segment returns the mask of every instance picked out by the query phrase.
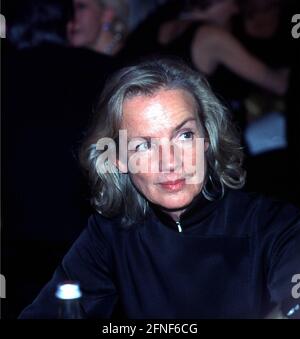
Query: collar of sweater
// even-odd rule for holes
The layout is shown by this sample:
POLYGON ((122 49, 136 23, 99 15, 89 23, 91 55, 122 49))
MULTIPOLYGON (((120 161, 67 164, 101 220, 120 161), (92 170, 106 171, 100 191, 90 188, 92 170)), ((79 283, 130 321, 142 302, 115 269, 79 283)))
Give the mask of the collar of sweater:
POLYGON ((164 225, 180 232, 184 232, 188 229, 190 230, 195 227, 199 225, 202 221, 204 221, 215 212, 223 198, 211 201, 207 200, 201 191, 192 201, 181 215, 178 221, 176 221, 167 213, 163 210, 160 206, 152 204, 150 205, 155 215, 159 220, 164 225))

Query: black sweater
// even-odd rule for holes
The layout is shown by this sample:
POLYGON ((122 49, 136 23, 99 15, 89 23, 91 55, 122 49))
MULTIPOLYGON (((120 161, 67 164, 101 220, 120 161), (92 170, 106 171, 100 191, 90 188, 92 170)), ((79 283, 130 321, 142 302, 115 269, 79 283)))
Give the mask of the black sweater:
POLYGON ((221 200, 209 202, 200 194, 183 214, 180 220, 182 232, 178 230, 177 224, 156 208, 152 206, 149 216, 144 222, 127 229, 121 228, 119 218, 107 219, 97 214, 90 217, 87 227, 65 257, 52 278, 32 304, 22 312, 20 318, 57 318, 57 302, 54 295, 57 284, 65 280, 79 280, 83 293, 81 304, 85 318, 111 318, 117 307, 122 310, 124 316, 130 318, 242 318, 263 317, 277 304, 285 304, 289 308, 297 304, 300 300, 293 297, 291 292, 294 285, 291 281, 293 276, 300 273, 300 212, 295 207, 254 194, 249 194, 238 191, 229 190, 221 200))

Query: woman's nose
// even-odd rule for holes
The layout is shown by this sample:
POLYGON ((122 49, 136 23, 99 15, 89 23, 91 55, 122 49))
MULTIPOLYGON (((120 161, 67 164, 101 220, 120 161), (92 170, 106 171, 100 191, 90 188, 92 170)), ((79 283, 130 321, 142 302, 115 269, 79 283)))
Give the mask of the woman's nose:
POLYGON ((159 146, 159 171, 168 173, 169 172, 173 172, 177 170, 180 166, 180 159, 178 152, 179 150, 173 145, 169 143, 167 143, 159 146))

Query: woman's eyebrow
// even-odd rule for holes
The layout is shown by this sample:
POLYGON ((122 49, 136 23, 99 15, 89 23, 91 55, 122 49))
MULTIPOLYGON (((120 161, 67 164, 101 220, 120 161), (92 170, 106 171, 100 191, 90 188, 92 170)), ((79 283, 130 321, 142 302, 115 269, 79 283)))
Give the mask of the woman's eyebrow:
MULTIPOLYGON (((174 128, 172 132, 173 134, 177 132, 179 130, 187 123, 192 121, 196 121, 196 118, 192 117, 189 117, 183 121, 174 128)), ((140 138, 141 139, 148 141, 152 141, 150 140, 154 138, 150 136, 134 136, 129 138, 130 141, 137 139, 137 142, 140 138)))
POLYGON ((193 117, 188 118, 186 119, 174 128, 174 132, 178 131, 179 130, 187 123, 191 121, 195 121, 197 120, 193 117))

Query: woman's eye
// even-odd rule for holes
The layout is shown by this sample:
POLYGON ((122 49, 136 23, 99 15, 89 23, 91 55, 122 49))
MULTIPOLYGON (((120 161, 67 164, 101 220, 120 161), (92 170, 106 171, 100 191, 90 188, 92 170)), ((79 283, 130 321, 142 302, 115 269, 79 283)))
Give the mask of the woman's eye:
POLYGON ((186 132, 185 132, 180 135, 179 140, 192 140, 194 136, 194 133, 190 131, 186 132))
POLYGON ((140 152, 149 150, 151 147, 151 142, 147 142, 149 141, 145 142, 136 146, 136 151, 139 151, 140 152))

